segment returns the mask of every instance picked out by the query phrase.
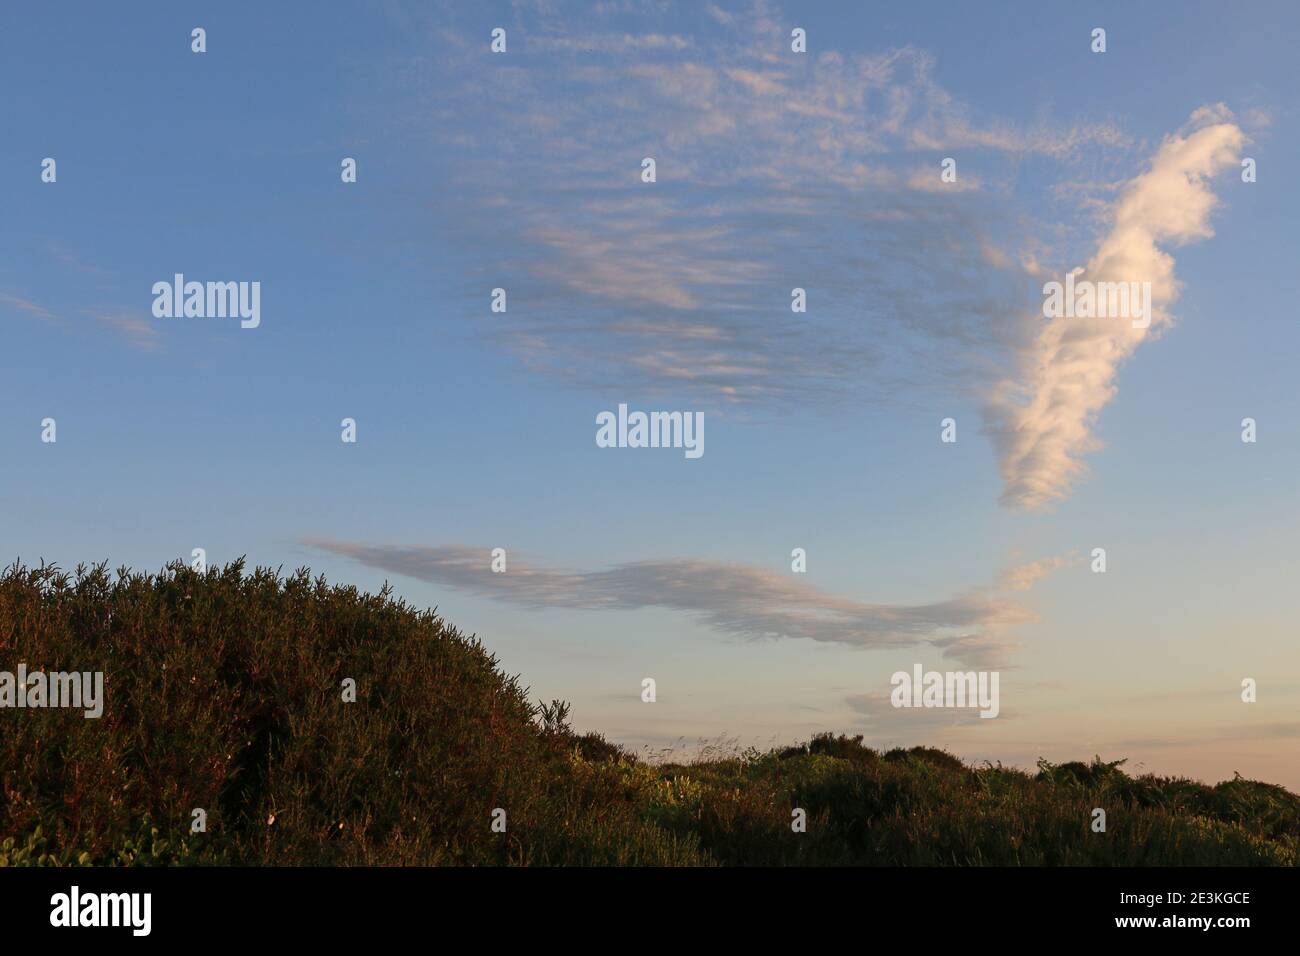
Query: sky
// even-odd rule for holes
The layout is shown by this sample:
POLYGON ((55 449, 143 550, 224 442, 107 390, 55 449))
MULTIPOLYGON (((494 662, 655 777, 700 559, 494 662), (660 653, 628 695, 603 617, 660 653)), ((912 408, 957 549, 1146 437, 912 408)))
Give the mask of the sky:
POLYGON ((202 547, 208 560, 311 570, 371 591, 384 585, 481 639, 538 699, 571 701, 575 726, 653 753, 689 751, 707 740, 770 747, 824 731, 860 734, 873 746, 942 745, 970 762, 1128 758, 1127 769, 1218 781, 1240 774, 1300 789, 1300 674, 1296 475, 1300 473, 1295 188, 1287 164, 1297 151, 1294 45, 1300 12, 1288 2, 1162 5, 563 2, 445 4, 388 2, 340 5, 49 4, 9 17, 0 40, 0 310, 0 558, 155 570, 202 547), (1000 712, 892 706, 891 675, 913 670, 999 672, 1000 712), (705 451, 598 446, 597 415, 619 408, 703 415, 705 451), (1148 326, 1112 317, 1044 316, 1044 283, 1150 282, 1148 326), (154 284, 187 281, 260 283, 260 320, 156 315, 154 284))

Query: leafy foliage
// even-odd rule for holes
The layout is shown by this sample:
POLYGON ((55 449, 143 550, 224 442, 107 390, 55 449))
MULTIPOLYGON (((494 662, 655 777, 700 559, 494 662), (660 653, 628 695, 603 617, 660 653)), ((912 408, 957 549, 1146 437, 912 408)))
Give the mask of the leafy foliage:
POLYGON ((764 752, 715 749, 691 763, 648 763, 596 733, 575 733, 565 701, 538 704, 478 641, 383 591, 371 596, 299 571, 290 575, 238 563, 200 573, 178 563, 153 576, 96 567, 12 567, 0 576, 0 667, 104 672, 104 717, 57 709, 0 710, 0 865, 738 865, 1297 864, 1300 799, 1282 788, 1239 778, 1212 787, 1189 780, 1125 775, 1121 761, 1040 765, 1037 776, 999 766, 968 767, 950 753, 925 747, 879 753, 856 738, 821 733, 804 745, 764 752), (1107 809, 1108 833, 1090 832, 1091 810, 1107 809), (207 810, 207 831, 189 832, 194 808, 207 810), (490 829, 495 808, 507 810, 506 833, 490 829), (343 679, 356 680, 356 703, 342 700, 343 679), (792 831, 794 809, 806 810, 807 831, 792 831))

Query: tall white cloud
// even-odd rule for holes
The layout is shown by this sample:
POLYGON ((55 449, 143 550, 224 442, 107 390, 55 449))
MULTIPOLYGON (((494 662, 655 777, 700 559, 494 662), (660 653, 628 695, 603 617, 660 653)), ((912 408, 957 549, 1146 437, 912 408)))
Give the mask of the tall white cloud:
POLYGON ((1092 432, 1097 414, 1114 397, 1116 370, 1144 341, 1174 321, 1168 310, 1180 292, 1173 259, 1161 245, 1178 245, 1213 235, 1208 218, 1218 202, 1208 179, 1237 163, 1245 136, 1224 106, 1196 110, 1185 129, 1164 139, 1147 171, 1125 184, 1111 210, 1111 228, 1076 278, 1099 282, 1151 282, 1151 314, 1150 327, 1136 329, 1131 321, 1119 318, 1059 318, 1048 320, 1021 356, 1019 381, 1003 381, 992 395, 990 420, 1000 455, 1005 504, 1034 511, 1066 496, 1084 468, 1081 457, 1098 445, 1092 432))

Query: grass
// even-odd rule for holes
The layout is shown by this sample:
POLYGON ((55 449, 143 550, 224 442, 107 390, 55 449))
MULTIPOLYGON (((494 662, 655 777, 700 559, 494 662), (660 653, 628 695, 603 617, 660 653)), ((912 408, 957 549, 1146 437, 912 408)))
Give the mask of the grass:
POLYGON ((1000 766, 971 767, 945 751, 926 748, 878 752, 855 737, 821 734, 799 747, 710 753, 689 763, 648 762, 597 735, 573 732, 566 703, 538 704, 477 640, 384 591, 374 596, 298 573, 246 568, 242 562, 200 573, 178 563, 154 575, 90 568, 12 567, 0 575, 0 669, 103 671, 106 701, 103 718, 86 720, 79 710, 0 709, 0 865, 1296 865, 1300 840, 1300 798, 1280 787, 1239 778, 1211 786, 1187 779, 1127 775, 1119 762, 1040 764, 1037 774, 1000 766), (191 833, 193 809, 206 810, 206 832, 191 833), (1092 833, 1093 809, 1106 810, 1107 831, 1092 833), (345 677, 356 681, 356 703, 341 699, 345 677), (496 809, 505 810, 505 833, 491 827, 496 809), (797 808, 807 816, 805 833, 791 827, 797 808))

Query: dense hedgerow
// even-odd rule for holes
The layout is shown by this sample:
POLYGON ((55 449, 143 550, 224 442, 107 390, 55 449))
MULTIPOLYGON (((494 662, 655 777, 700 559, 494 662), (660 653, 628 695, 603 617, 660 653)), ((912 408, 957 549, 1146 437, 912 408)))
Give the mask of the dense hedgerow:
POLYGON ((1000 767, 969 768, 949 753, 924 747, 878 753, 854 737, 819 735, 803 746, 652 766, 596 734, 574 734, 565 704, 536 705, 477 640, 383 592, 372 596, 299 572, 289 576, 236 564, 199 573, 178 563, 155 575, 15 566, 0 576, 0 669, 103 671, 106 702, 103 718, 86 719, 79 710, 0 710, 0 864, 528 865, 901 864, 907 865, 1054 864, 1296 864, 1300 832, 1300 798, 1281 788, 1239 778, 1213 787, 1187 780, 1126 775, 1117 763, 1041 764, 1037 775, 1000 767), (1093 807, 1108 811, 1107 833, 1090 832, 1093 807), (493 833, 489 823, 496 807, 507 813, 507 833, 493 833), (194 808, 207 812, 207 833, 189 832, 194 808), (807 832, 791 831, 794 808, 807 811, 807 832), (357 682, 357 702, 342 702, 343 679, 357 682))

